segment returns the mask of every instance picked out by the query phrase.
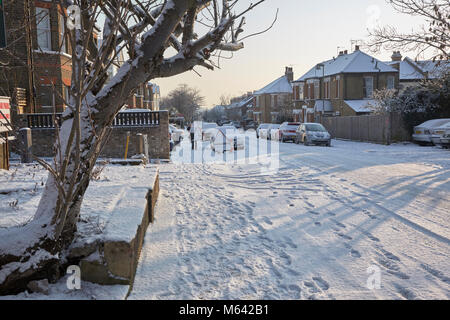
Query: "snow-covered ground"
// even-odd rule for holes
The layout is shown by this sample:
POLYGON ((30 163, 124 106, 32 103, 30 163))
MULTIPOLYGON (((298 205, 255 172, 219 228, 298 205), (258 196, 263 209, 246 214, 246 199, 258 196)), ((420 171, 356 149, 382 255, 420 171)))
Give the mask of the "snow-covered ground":
POLYGON ((173 151, 173 163, 160 166, 161 191, 155 224, 149 227, 130 299, 450 299, 450 152, 442 149, 405 144, 386 146, 355 142, 333 141, 333 148, 279 144, 279 162, 276 170, 263 170, 256 161, 223 162, 223 155, 212 153, 205 142, 203 156, 185 156, 191 148, 187 139, 173 151), (368 289, 376 286, 379 273, 380 289, 368 289))
MULTIPOLYGON (((251 150, 223 154, 211 152, 208 143, 198 144, 198 150, 193 154, 188 137, 172 152, 172 164, 159 164, 161 187, 154 224, 149 226, 130 299, 450 299, 450 202, 450 151, 432 147, 419 147, 410 143, 387 146, 334 140, 332 148, 277 143, 269 146, 273 155, 264 154, 265 142, 250 137, 248 144, 251 150), (367 283, 372 284, 379 269, 381 289, 369 289, 367 283)), ((13 163, 11 171, 0 170, 0 227, 27 223, 35 211, 47 174, 39 165, 24 165, 13 163)), ((23 299, 123 299, 128 286, 100 286, 84 282, 80 291, 68 290, 64 279, 50 287, 50 296, 23 294, 1 298, 23 299)), ((142 184, 144 167, 107 166, 93 186, 115 184, 121 177, 129 183, 142 184)))

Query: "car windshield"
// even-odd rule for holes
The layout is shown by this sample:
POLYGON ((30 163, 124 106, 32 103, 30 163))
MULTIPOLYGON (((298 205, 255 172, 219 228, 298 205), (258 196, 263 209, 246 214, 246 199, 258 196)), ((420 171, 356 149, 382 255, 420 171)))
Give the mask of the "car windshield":
POLYGON ((297 129, 300 125, 301 124, 294 124, 290 123, 288 124, 284 124, 279 128, 282 129, 289 130, 293 130, 297 129))
POLYGON ((267 124, 262 124, 262 126, 261 124, 259 128, 261 129, 265 129, 269 127, 269 125, 267 124))
POLYGON ((326 129, 320 124, 307 124, 306 126, 305 124, 306 130, 306 131, 319 132, 326 132, 326 129))

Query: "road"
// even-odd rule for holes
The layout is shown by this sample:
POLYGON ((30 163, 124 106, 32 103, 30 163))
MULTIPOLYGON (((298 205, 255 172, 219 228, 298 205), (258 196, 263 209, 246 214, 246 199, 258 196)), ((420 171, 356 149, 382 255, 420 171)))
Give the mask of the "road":
POLYGON ((276 166, 269 170, 261 170, 261 164, 249 162, 220 162, 223 156, 206 151, 201 163, 187 163, 181 159, 195 159, 180 155, 180 150, 187 151, 190 147, 187 141, 174 151, 173 163, 160 165, 161 191, 157 206, 157 220, 148 230, 130 299, 450 299, 450 218, 450 151, 434 148, 423 148, 413 145, 400 145, 385 146, 355 142, 333 141, 333 148, 309 147, 291 144, 279 144, 276 166))

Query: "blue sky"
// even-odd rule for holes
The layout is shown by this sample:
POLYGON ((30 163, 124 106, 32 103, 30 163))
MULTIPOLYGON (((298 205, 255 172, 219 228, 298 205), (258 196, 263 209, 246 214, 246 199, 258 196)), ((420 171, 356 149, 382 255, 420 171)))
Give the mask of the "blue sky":
MULTIPOLYGON (((232 60, 222 59, 221 64, 221 69, 212 72, 199 67, 195 68, 203 77, 191 72, 167 79, 154 79, 160 85, 163 96, 182 82, 198 88, 206 99, 204 107, 211 107, 219 102, 219 98, 222 94, 235 96, 249 91, 258 90, 284 73, 285 66, 292 66, 294 70, 294 79, 298 78, 318 62, 329 59, 337 54, 337 47, 351 51, 351 39, 368 40, 368 34, 367 27, 377 23, 381 25, 393 25, 402 30, 408 31, 425 22, 414 17, 397 14, 385 0, 346 0, 342 1, 328 0, 305 1, 301 0, 267 0, 262 5, 247 15, 247 22, 244 35, 263 30, 270 25, 278 7, 279 11, 277 21, 273 28, 264 34, 245 40, 245 48, 234 55, 232 60)), ((382 52, 374 55, 378 58, 384 60, 390 60, 391 52, 382 52)), ((414 57, 414 53, 402 51, 403 55, 414 57)), ((246 5, 253 1, 243 1, 246 5)))

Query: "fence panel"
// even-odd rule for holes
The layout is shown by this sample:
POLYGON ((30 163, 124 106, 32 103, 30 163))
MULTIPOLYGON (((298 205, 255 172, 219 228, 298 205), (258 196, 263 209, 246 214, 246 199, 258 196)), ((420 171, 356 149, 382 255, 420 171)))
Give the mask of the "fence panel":
POLYGON ((402 119, 400 114, 392 114, 390 115, 371 115, 359 116, 337 117, 328 117, 322 118, 322 123, 334 138, 357 141, 363 141, 381 143, 386 143, 400 141, 407 141, 411 139, 408 132, 403 125, 402 119))

